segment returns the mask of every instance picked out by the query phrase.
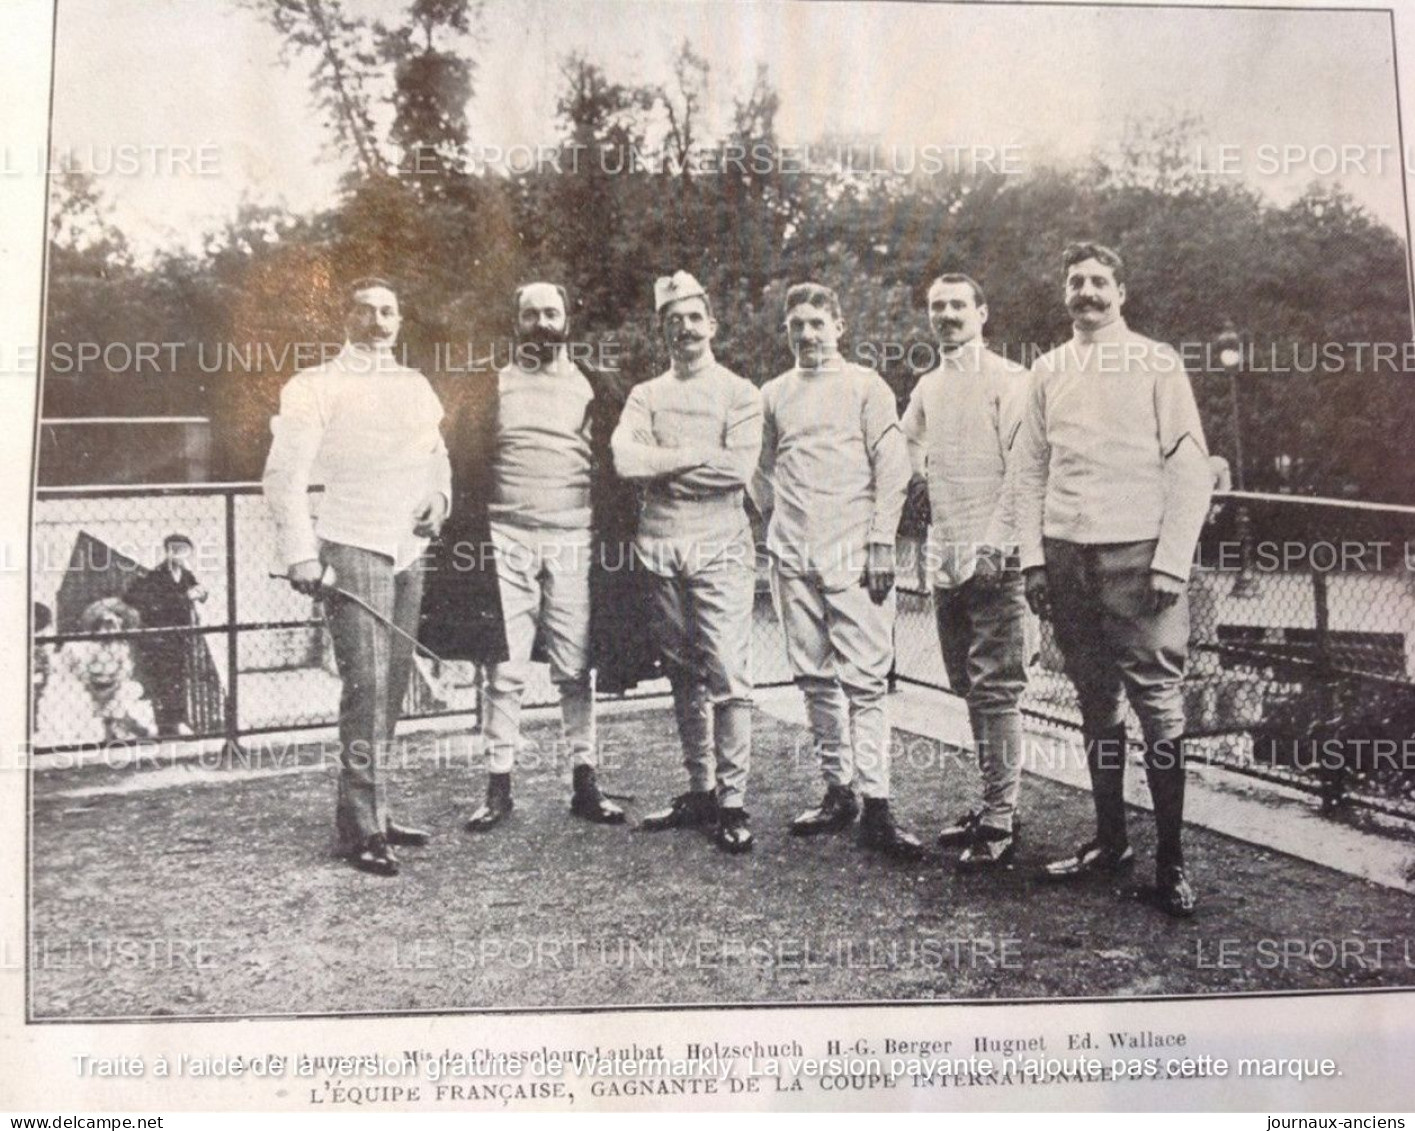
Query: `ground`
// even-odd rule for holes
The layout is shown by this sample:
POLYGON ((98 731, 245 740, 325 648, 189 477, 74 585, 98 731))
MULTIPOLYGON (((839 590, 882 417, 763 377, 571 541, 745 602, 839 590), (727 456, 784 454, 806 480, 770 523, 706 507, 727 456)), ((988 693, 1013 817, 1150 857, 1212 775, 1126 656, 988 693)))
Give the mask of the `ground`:
MULTIPOLYGON (((1194 921, 1170 921, 1145 904, 1137 891, 1149 877, 1153 837, 1147 813, 1131 812, 1140 865, 1132 880, 1057 890, 1036 880, 1036 865, 1085 839, 1093 812, 1087 793, 1028 774, 1023 783, 1024 838, 1017 869, 1001 877, 961 876, 930 842, 939 825, 974 796, 977 776, 967 757, 913 743, 894 771, 897 815, 930 843, 930 857, 916 866, 888 862, 857 848, 850 835, 794 840, 784 826, 820 792, 802 729, 759 712, 749 807, 758 839, 752 856, 725 857, 699 832, 648 834, 590 825, 568 817, 568 772, 545 763, 517 774, 513 818, 489 836, 466 836, 460 823, 479 800, 484 781, 433 731, 404 734, 412 754, 389 774, 396 816, 437 833, 428 849, 402 849, 403 874, 392 880, 360 874, 332 856, 333 773, 313 746, 259 774, 209 766, 140 771, 99 768, 51 770, 35 775, 31 888, 31 1014, 35 1019, 328 1013, 708 1003, 829 1002, 1155 995, 1415 985, 1415 901, 1410 896, 1194 827, 1186 847, 1203 905, 1194 921), (1385 951, 1351 950, 1351 941, 1395 940, 1385 951), (1346 960, 1326 961, 1341 940, 1349 941, 1346 960)), ((605 786, 636 797, 626 805, 636 817, 683 788, 670 712, 658 706, 602 720, 601 741, 618 754, 605 786)), ((554 724, 538 720, 530 733, 551 739, 554 724)))

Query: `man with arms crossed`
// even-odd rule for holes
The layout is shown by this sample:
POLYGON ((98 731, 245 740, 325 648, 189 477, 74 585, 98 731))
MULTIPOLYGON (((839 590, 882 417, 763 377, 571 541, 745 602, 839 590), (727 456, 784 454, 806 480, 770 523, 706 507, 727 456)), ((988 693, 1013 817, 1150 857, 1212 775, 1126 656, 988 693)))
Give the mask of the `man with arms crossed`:
POLYGON ((934 281, 928 292, 928 317, 939 344, 939 365, 919 378, 901 422, 915 471, 927 484, 932 520, 925 554, 933 588, 938 636, 950 687, 965 698, 982 778, 982 806, 967 812, 938 835, 941 847, 962 849, 957 862, 964 868, 982 869, 1008 866, 1015 852, 1016 811, 1022 763, 1020 698, 1025 686, 1025 597, 1015 559, 1009 491, 1005 490, 1006 467, 1017 432, 1026 385, 1026 371, 986 348, 981 337, 989 312, 981 287, 966 274, 945 274, 934 281))
POLYGON ((1096 836, 1071 857, 1047 864, 1046 875, 1057 882, 1117 872, 1134 864, 1128 841, 1123 786, 1127 739, 1124 715, 1126 695, 1140 720, 1157 833, 1156 903, 1172 916, 1193 914, 1195 896, 1186 875, 1181 845, 1185 775, 1181 740, 1185 725, 1181 687, 1190 631, 1186 587, 1195 547, 1209 506, 1211 481, 1204 435, 1187 373, 1173 349, 1129 330, 1121 314, 1127 291, 1122 257, 1104 245, 1083 242, 1064 251, 1064 302, 1073 322, 1073 338, 1035 363, 1017 447, 1014 489, 1027 599, 1036 613, 1050 620, 1079 699, 1097 822, 1096 836))
POLYGON ((854 790, 856 782, 864 799, 858 842, 897 858, 916 859, 923 853, 918 839, 895 824, 890 809, 890 733, 884 701, 893 652, 895 540, 910 476, 907 446, 899 428, 893 392, 876 372, 843 360, 837 346, 844 327, 837 295, 827 287, 807 281, 787 290, 784 324, 797 365, 763 386, 763 450, 754 492, 767 525, 767 547, 773 563, 773 584, 795 680, 804 694, 816 752, 826 787, 822 802, 793 821, 791 833, 803 836, 849 828, 860 809, 854 790))
POLYGON ((655 283, 655 306, 672 361, 671 370, 632 389, 611 443, 619 475, 646 483, 636 547, 641 562, 653 574, 654 614, 659 650, 673 689, 675 711, 690 790, 675 798, 668 810, 645 817, 640 827, 646 831, 715 825, 717 845, 732 854, 751 850, 752 838, 744 805, 751 746, 751 631, 755 585, 754 552, 743 492, 756 465, 761 447, 761 402, 756 388, 715 361, 710 344, 717 329, 707 294, 690 274, 680 271, 655 283))
POLYGON ((391 845, 426 845, 429 834, 391 821, 378 765, 391 742, 409 680, 423 584, 422 554, 450 511, 450 463, 439 428, 443 408, 423 374, 400 365, 392 352, 401 324, 398 297, 386 280, 365 277, 349 285, 345 346, 330 362, 299 372, 284 386, 263 482, 289 579, 296 591, 319 598, 330 584, 350 592, 402 631, 393 631, 352 600, 329 592, 326 613, 343 688, 339 716, 341 760, 336 819, 341 849, 355 867, 381 876, 396 875, 399 866, 391 845), (311 521, 308 488, 316 468, 325 487, 316 523, 311 521))

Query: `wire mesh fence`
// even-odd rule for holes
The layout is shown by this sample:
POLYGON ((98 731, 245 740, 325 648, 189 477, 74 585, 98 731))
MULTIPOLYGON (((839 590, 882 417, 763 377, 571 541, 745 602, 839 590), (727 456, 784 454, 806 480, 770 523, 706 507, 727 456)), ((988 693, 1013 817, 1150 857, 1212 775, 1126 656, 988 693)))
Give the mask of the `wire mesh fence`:
MULTIPOLYGON (((157 737, 240 740, 243 736, 335 724, 340 687, 322 607, 277 578, 274 530, 257 485, 55 489, 38 493, 33 530, 33 749, 39 754, 157 737), (190 544, 175 566, 163 546, 175 534, 190 544)), ((1271 496, 1219 495, 1199 547, 1190 584, 1191 647, 1184 688, 1190 756, 1319 792, 1329 806, 1346 799, 1415 818, 1415 613, 1415 509, 1271 496)), ((902 537, 895 673, 901 681, 948 690, 918 538, 902 537)), ((1073 727, 1080 722, 1075 696, 1048 624, 1028 618, 1029 684, 1023 706, 1031 714, 1073 727)), ((418 664, 405 699, 405 718, 463 715, 476 725, 481 673, 470 663, 418 664)), ((754 612, 754 669, 759 687, 790 682, 783 635, 762 575, 754 612)), ((553 703, 557 694, 546 669, 536 664, 525 695, 528 706, 553 703)), ((667 693, 661 681, 637 687, 634 697, 667 693)))
MULTIPOLYGON (((136 488, 54 488, 38 492, 33 529, 32 749, 40 754, 150 739, 222 739, 332 725, 338 720, 340 685, 322 604, 298 593, 279 577, 286 565, 275 558, 275 530, 257 484, 136 488), (179 536, 188 547, 174 567, 163 544, 179 536)), ((420 656, 404 702, 405 719, 464 715, 477 724, 482 673, 468 661, 440 663, 420 656)), ((753 622, 757 680, 762 686, 789 681, 782 634, 765 584, 758 585, 753 622)), ((532 665, 524 699, 528 706, 550 705, 559 698, 545 665, 532 665)), ((668 694, 666 680, 637 686, 628 698, 668 694)), ((310 498, 317 514, 318 490, 310 498)))

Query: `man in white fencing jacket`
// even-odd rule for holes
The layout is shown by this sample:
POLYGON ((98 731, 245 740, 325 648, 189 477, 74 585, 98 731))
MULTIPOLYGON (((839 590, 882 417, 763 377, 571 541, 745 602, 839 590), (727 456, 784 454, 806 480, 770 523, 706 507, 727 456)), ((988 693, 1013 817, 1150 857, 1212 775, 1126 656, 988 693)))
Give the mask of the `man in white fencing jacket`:
POLYGON ((1018 442, 1015 477, 1020 553, 1028 600, 1037 614, 1049 618, 1078 694, 1097 821, 1096 836, 1072 856, 1047 865, 1046 876, 1059 881, 1118 871, 1134 863, 1126 829, 1123 777, 1127 750, 1125 697, 1139 716, 1157 831, 1156 892, 1158 907, 1175 916, 1192 915, 1196 900, 1185 871, 1181 844, 1185 775, 1181 742, 1185 727, 1181 689, 1189 635, 1187 585, 1193 554, 1209 506, 1211 479, 1204 436, 1188 376, 1176 351, 1130 330, 1121 315, 1127 292, 1122 257, 1103 244, 1071 244, 1064 253, 1064 301, 1073 322, 1073 338, 1035 362, 1018 442))
POLYGON ((368 277, 349 285, 345 347, 329 362, 297 373, 283 388, 264 474, 264 493, 274 519, 282 560, 294 589, 312 596, 323 596, 326 578, 361 600, 401 631, 394 631, 354 601, 330 593, 325 609, 343 688, 339 713, 342 767, 338 787, 337 828, 343 850, 356 868, 380 875, 395 875, 399 866, 390 846, 426 844, 429 834, 391 822, 379 763, 392 741, 410 674, 423 587, 424 552, 449 513, 451 497, 450 463, 440 430, 443 408, 424 375, 397 362, 393 349, 402 323, 398 297, 386 280, 368 277), (325 487, 316 524, 311 518, 308 490, 316 469, 325 487))
POLYGON ((754 552, 743 492, 756 464, 761 446, 761 404, 756 388, 717 362, 710 347, 717 328, 708 296, 695 278, 681 270, 655 283, 655 306, 672 361, 670 370, 633 388, 611 442, 616 469, 622 478, 645 483, 636 547, 639 560, 653 575, 654 626, 660 655, 670 682, 689 786, 666 810, 646 817, 639 827, 646 831, 715 825, 718 846, 729 853, 749 852, 753 844, 745 804, 751 746, 751 634, 755 583, 754 552))
POLYGON ((854 789, 865 799, 859 834, 860 844, 906 860, 921 856, 919 840, 896 824, 890 811, 890 733, 884 701, 893 654, 895 540, 910 478, 908 450, 899 427, 894 395, 879 373, 842 359, 837 345, 844 328, 838 296, 826 286, 809 282, 790 287, 785 300, 785 328, 797 365, 763 386, 763 451, 753 490, 766 524, 773 585, 794 677, 805 698, 816 752, 826 787, 822 802, 793 821, 791 833, 804 836, 848 828, 860 810, 854 789))
POLYGON ((983 786, 982 804, 964 813, 938 835, 940 846, 962 849, 957 862, 963 868, 1006 867, 1015 853, 1015 818, 1022 765, 1020 699, 1026 683, 1025 651, 1026 605, 1016 560, 1010 494, 1004 487, 1027 385, 1026 370, 984 347, 982 336, 989 312, 981 286, 968 275, 946 274, 933 281, 927 295, 929 320, 939 344, 939 365, 919 377, 901 422, 916 474, 926 482, 931 514, 926 556, 942 655, 951 688, 966 699, 983 786))

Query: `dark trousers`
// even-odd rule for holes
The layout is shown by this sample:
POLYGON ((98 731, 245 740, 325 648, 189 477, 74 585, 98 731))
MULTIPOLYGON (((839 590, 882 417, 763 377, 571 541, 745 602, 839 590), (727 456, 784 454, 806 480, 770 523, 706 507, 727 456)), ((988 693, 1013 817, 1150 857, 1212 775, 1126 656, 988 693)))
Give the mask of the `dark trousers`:
POLYGON ((178 633, 169 634, 140 641, 139 648, 146 690, 153 707, 159 734, 171 734, 179 724, 188 722, 185 657, 192 644, 192 638, 178 633))
POLYGON ((1157 832, 1157 866, 1161 872, 1182 865, 1181 835, 1185 778, 1181 741, 1185 725, 1181 684, 1187 655, 1189 624, 1187 594, 1158 615, 1149 608, 1150 567, 1156 542, 1086 545, 1045 538, 1044 549, 1055 635, 1080 701, 1083 732, 1097 818, 1097 839, 1114 850, 1127 844, 1123 786, 1126 750, 1125 704, 1127 697, 1142 725, 1147 778, 1153 801, 1157 832))
MULTIPOLYGON (((353 602, 334 594, 326 600, 326 614, 342 685, 339 724, 341 763, 335 824, 342 849, 357 847, 373 835, 386 832, 389 815, 380 763, 386 760, 409 681, 414 649, 411 640, 394 632, 353 602)), ((335 569, 337 586, 357 596, 383 616, 409 634, 416 634, 424 580, 422 560, 396 574, 390 556, 332 541, 321 544, 321 561, 335 569)))

